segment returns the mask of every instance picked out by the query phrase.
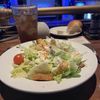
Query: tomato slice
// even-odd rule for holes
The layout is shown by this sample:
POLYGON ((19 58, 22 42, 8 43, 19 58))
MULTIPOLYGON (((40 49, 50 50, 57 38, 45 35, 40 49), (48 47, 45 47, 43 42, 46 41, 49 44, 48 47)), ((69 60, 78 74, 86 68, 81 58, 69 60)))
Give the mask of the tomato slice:
POLYGON ((19 65, 24 62, 24 58, 22 54, 18 54, 14 56, 13 60, 14 64, 15 64, 19 65))

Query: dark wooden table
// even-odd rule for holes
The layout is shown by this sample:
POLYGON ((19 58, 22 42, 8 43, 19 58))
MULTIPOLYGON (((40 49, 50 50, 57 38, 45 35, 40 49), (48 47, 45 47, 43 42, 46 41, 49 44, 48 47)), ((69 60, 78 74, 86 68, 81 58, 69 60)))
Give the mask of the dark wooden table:
MULTIPOLYGON (((11 88, 7 86, 1 82, 0 81, 0 85, 1 99, 0 100, 3 100, 2 98, 4 98, 4 100, 34 100, 44 99, 45 100, 50 99, 65 100, 63 99, 72 100, 100 100, 100 64, 98 64, 98 67, 94 75, 87 81, 81 85, 72 89, 67 91, 63 91, 59 93, 45 94, 36 94, 28 93, 16 90, 11 88)), ((11 40, 3 42, 0 43, 0 54, 2 53, 9 48, 11 48, 11 47, 16 45, 20 43, 19 39, 13 39, 15 40, 11 40)), ((100 57, 100 40, 88 40, 92 43, 91 44, 97 52, 100 57)))

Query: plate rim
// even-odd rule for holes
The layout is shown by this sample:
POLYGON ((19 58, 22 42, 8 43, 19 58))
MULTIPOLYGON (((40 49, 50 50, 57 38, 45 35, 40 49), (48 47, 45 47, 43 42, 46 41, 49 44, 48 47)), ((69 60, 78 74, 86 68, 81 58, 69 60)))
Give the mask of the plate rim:
MULTIPOLYGON (((14 87, 12 85, 10 85, 4 82, 4 80, 1 77, 0 79, 5 84, 10 87, 16 89, 16 90, 24 91, 24 92, 30 92, 30 93, 54 93, 55 92, 65 91, 65 90, 68 90, 78 86, 87 81, 88 79, 91 78, 95 72, 97 68, 97 59, 95 59, 96 61, 95 63, 96 63, 95 69, 94 72, 90 75, 91 76, 85 79, 84 81, 82 81, 79 83, 77 85, 70 87, 69 88, 61 89, 60 90, 55 90, 55 91, 33 91, 31 90, 31 91, 28 90, 24 90, 19 88, 14 87)), ((2 56, 5 55, 5 53, 7 53, 8 51, 12 50, 12 48, 14 48, 19 45, 16 45, 16 46, 12 47, 11 49, 7 50, 5 53, 2 54, 0 58, 1 59, 2 56)), ((21 45, 23 45, 26 44, 27 45, 28 42, 30 44, 33 41, 25 42, 25 43, 23 43, 21 45)), ((88 48, 89 50, 91 50, 92 53, 92 50, 87 47, 81 44, 77 43, 76 44, 86 47, 86 48, 88 48)), ((64 42, 65 40, 63 40, 64 42)), ((95 58, 97 57, 95 56, 95 58)), ((70 42, 73 43, 73 42, 70 42)), ((74 43, 75 44, 75 43, 74 43)), ((95 55, 95 54, 94 54, 95 55)))
POLYGON ((54 27, 50 28, 49 32, 51 33, 50 34, 55 36, 62 37, 71 37, 80 35, 82 31, 80 32, 76 32, 73 34, 65 34, 67 35, 63 34, 58 34, 51 32, 52 31, 57 28, 66 28, 67 30, 67 26, 56 26, 58 27, 54 27))

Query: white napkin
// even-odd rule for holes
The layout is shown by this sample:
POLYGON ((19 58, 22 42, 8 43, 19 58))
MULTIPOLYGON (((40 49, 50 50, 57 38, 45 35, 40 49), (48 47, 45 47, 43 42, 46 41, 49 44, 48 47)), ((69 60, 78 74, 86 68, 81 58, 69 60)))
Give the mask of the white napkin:
POLYGON ((79 37, 68 39, 69 41, 76 42, 83 44, 90 44, 90 42, 83 36, 79 36, 79 37))

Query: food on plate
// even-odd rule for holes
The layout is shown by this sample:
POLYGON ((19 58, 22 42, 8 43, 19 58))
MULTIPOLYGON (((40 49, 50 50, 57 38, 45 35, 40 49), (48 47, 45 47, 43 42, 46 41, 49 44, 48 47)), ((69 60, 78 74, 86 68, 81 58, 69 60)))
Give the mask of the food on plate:
POLYGON ((41 80, 48 81, 53 80, 53 75, 52 74, 48 74, 36 73, 38 74, 34 74, 32 77, 33 80, 41 80))
POLYGON ((13 65, 13 70, 11 72, 11 76, 14 78, 23 77, 32 80, 43 81, 47 81, 56 80, 57 82, 61 82, 61 80, 65 78, 78 77, 80 76, 81 69, 85 66, 84 61, 82 58, 82 54, 81 54, 72 46, 70 42, 64 41, 59 40, 50 38, 51 39, 38 39, 31 44, 30 46, 26 47, 24 47, 20 45, 19 48, 19 50, 20 48, 22 53, 20 54, 15 55, 13 59, 14 60, 13 65))
POLYGON ((57 30, 57 34, 60 35, 67 33, 63 30, 57 30))
POLYGON ((15 55, 13 60, 14 64, 20 65, 20 64, 24 62, 24 58, 22 54, 18 54, 16 55, 15 55))
POLYGON ((70 22, 69 22, 68 26, 67 31, 69 34, 74 34, 76 32, 81 32, 82 30, 82 26, 83 26, 81 21, 79 20, 74 20, 70 22))

